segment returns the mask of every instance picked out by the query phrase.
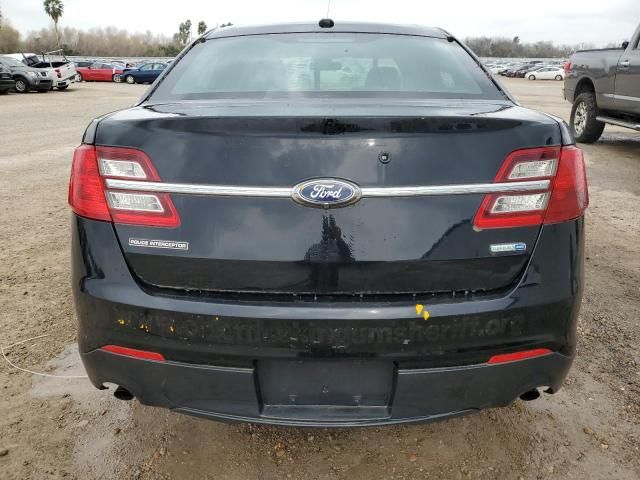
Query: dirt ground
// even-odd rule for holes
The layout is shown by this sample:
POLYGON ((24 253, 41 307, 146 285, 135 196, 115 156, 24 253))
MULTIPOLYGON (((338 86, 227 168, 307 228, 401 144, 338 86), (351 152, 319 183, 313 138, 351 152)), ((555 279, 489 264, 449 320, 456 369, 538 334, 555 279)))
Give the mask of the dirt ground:
MULTIPOLYGON (((220 424, 114 399, 110 391, 96 391, 86 379, 39 377, 15 369, 0 358, 0 478, 8 480, 73 478, 82 479, 367 479, 547 479, 640 479, 640 145, 640 134, 608 127, 601 141, 585 148, 592 201, 587 217, 586 289, 580 319, 578 357, 561 392, 526 403, 519 401, 507 408, 434 424, 348 430, 323 430, 220 424)), ((65 92, 0 96, 0 345, 5 346, 41 335, 48 335, 8 349, 7 357, 18 366, 55 375, 84 375, 73 343, 75 326, 69 279, 69 213, 65 199, 72 152, 90 118, 131 104, 146 88, 138 85, 83 83, 65 92)), ((522 104, 568 118, 570 105, 562 100, 561 82, 532 82, 517 79, 504 81, 522 104)))

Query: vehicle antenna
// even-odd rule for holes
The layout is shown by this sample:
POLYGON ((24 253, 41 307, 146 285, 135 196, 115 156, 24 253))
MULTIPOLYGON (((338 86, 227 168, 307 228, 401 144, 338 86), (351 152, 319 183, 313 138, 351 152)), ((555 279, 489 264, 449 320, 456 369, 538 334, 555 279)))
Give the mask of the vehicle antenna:
POLYGON ((318 25, 322 28, 333 28, 335 24, 335 22, 329 17, 331 5, 331 0, 327 0, 327 6, 326 17, 320 20, 318 25))

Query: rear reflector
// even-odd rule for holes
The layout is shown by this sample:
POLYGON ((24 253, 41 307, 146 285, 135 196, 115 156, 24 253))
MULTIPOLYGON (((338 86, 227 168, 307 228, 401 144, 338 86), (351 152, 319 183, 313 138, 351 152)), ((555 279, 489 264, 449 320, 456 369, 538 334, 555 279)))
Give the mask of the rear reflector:
POLYGON ((485 196, 474 219, 474 228, 479 229, 521 227, 562 222, 577 218, 583 214, 588 205, 588 194, 586 173, 582 151, 574 146, 565 147, 548 147, 520 150, 511 153, 503 164, 494 180, 495 183, 513 182, 549 179, 549 188, 539 192, 523 194, 490 194, 485 196))
POLYGON ((107 345, 100 348, 100 350, 116 354, 138 359, 158 361, 164 362, 166 360, 162 354, 154 352, 152 352, 125 347, 113 345, 107 345))
POLYGON ((79 215, 96 220, 111 221, 118 223, 152 227, 174 228, 180 225, 180 218, 168 194, 153 194, 137 192, 124 192, 113 190, 105 190, 104 178, 132 179, 143 181, 160 181, 160 178, 147 155, 142 151, 128 148, 81 145, 75 150, 69 190, 69 202, 73 211, 79 215))
POLYGON ((511 353, 505 354, 501 354, 492 356, 487 363, 490 364, 496 364, 509 362, 537 357, 549 354, 552 350, 545 348, 539 348, 535 349, 511 353))

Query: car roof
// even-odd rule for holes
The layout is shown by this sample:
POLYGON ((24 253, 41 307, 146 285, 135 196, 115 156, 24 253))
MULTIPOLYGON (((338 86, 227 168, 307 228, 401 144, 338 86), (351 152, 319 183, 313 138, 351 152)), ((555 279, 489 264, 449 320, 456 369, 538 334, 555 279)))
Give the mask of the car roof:
POLYGON ((320 28, 318 21, 314 22, 287 23, 251 26, 232 26, 215 29, 206 34, 205 38, 209 39, 227 37, 266 34, 293 33, 373 33, 408 35, 442 38, 447 38, 448 33, 439 28, 415 25, 386 24, 362 22, 343 22, 337 21, 332 28, 320 28))

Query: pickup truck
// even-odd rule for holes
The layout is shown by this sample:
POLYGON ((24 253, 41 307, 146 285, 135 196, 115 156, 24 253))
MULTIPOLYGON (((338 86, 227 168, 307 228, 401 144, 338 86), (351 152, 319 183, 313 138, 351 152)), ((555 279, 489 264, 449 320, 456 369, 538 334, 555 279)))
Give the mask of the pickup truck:
POLYGON ((28 66, 39 70, 42 76, 50 80, 53 87, 63 90, 75 81, 77 74, 74 63, 68 60, 64 55, 61 50, 58 51, 48 52, 40 56, 32 53, 18 53, 6 55, 20 61, 28 66))
POLYGON ((621 48, 577 51, 565 65, 566 77, 564 87, 564 98, 573 104, 570 120, 570 124, 576 140, 583 143, 592 143, 599 139, 607 123, 640 131, 640 26, 638 26, 631 40, 623 43, 621 48))
POLYGON ((41 75, 42 72, 37 69, 29 67, 12 57, 0 55, 0 65, 9 70, 15 83, 13 88, 19 93, 26 93, 32 90, 40 92, 46 92, 52 89, 52 85, 51 80, 41 75))

